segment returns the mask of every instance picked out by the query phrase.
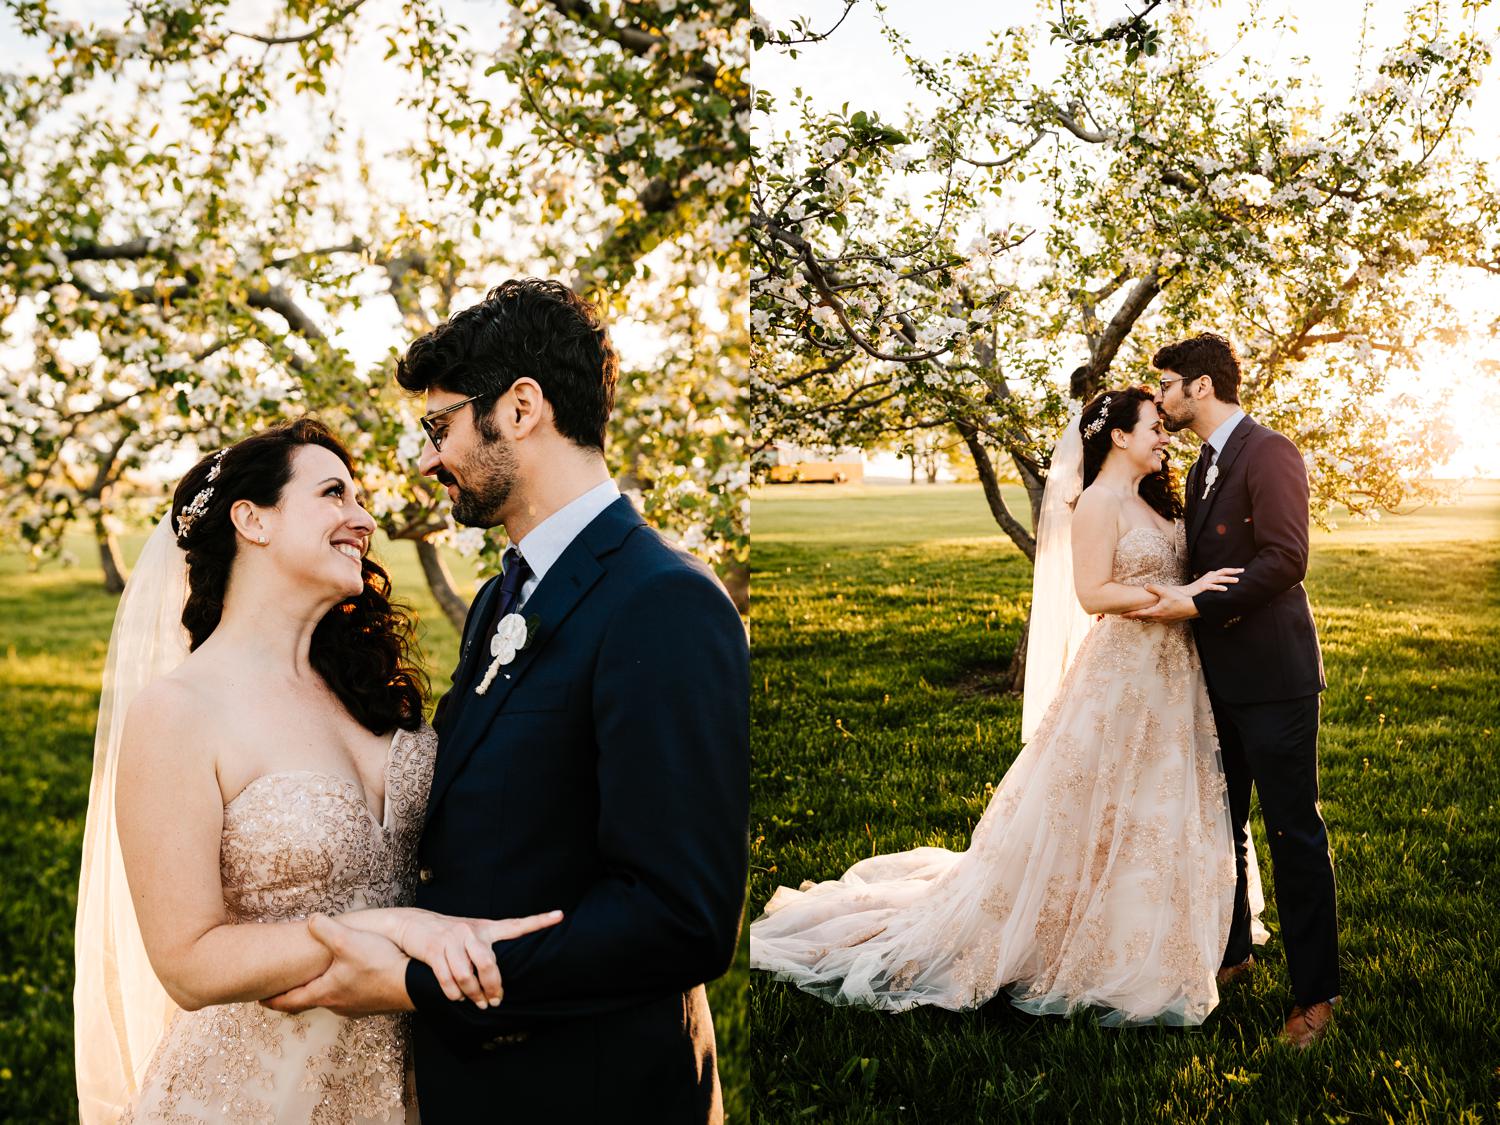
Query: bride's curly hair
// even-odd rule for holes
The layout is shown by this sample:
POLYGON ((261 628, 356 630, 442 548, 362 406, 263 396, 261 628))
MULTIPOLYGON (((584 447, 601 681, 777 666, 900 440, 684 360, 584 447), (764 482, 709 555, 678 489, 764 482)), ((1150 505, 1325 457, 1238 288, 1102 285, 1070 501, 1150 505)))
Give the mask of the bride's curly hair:
MULTIPOLYGON (((1143 402, 1155 402, 1155 393, 1146 386, 1138 385, 1101 392, 1085 406, 1078 423, 1083 437, 1083 487, 1087 488, 1096 478, 1112 448, 1111 432, 1117 429, 1129 433, 1137 424, 1143 402), (1106 409, 1104 403, 1106 397, 1110 400, 1106 409)), ((1182 499, 1175 484, 1170 460, 1165 460, 1162 469, 1145 477, 1139 485, 1138 493, 1157 513, 1169 520, 1181 519, 1184 511, 1182 499)))
MULTIPOLYGON (((353 463, 346 449, 326 425, 311 417, 276 425, 200 460, 181 480, 174 493, 171 512, 178 543, 187 554, 189 592, 181 619, 190 636, 190 648, 196 650, 210 636, 221 620, 225 592, 240 543, 229 513, 234 502, 244 499, 263 507, 275 507, 293 473, 293 456, 301 446, 316 445, 333 452, 353 474, 353 463)), ((391 583, 386 571, 368 555, 362 561, 364 587, 361 593, 338 604, 317 623, 311 640, 310 663, 357 721, 378 735, 399 727, 412 731, 420 724, 428 682, 418 663, 414 623, 407 608, 390 600, 391 583)))

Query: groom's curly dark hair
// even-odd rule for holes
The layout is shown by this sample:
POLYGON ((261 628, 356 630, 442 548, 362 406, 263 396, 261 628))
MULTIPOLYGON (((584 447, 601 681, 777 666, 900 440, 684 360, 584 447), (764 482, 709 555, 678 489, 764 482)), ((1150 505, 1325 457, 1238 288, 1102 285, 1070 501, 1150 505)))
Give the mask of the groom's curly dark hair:
MULTIPOLYGON (((1138 385, 1101 392, 1085 406, 1078 422, 1083 436, 1083 487, 1087 488, 1097 476, 1112 447, 1111 431, 1118 429, 1129 433, 1138 424, 1142 403, 1155 402, 1155 394, 1149 387, 1138 385), (1088 433, 1091 424, 1100 421, 1102 415, 1103 421, 1092 434, 1088 433), (1110 400, 1106 411, 1103 403, 1106 398, 1110 400)), ((1182 499, 1177 490, 1170 461, 1164 460, 1163 468, 1143 478, 1138 488, 1138 494, 1159 514, 1169 520, 1179 519, 1185 514, 1182 499)))
POLYGON ((606 326, 594 306, 557 281, 532 278, 511 279, 491 289, 481 301, 451 316, 447 321, 414 341, 397 363, 396 378, 402 389, 417 395, 436 388, 465 397, 480 396, 471 405, 479 432, 490 442, 497 436, 488 411, 519 377, 534 378, 551 407, 557 432, 578 446, 604 450, 607 424, 614 405, 619 365, 606 326))
POLYGON ((1160 348, 1152 357, 1152 366, 1158 370, 1172 370, 1190 382, 1204 376, 1211 378, 1215 398, 1225 403, 1238 404, 1241 379, 1241 369, 1238 356, 1232 343, 1224 336, 1211 332, 1201 332, 1194 336, 1160 348))
MULTIPOLYGON (((187 553, 189 592, 180 620, 190 635, 190 648, 196 650, 216 629, 223 613, 223 601, 240 542, 229 515, 232 504, 241 499, 263 506, 275 506, 293 473, 293 457, 299 447, 315 444, 336 454, 353 475, 353 460, 333 432, 322 421, 307 417, 278 424, 200 460, 180 481, 174 493, 171 511, 174 529, 185 508, 212 487, 178 543, 187 553)), ((428 683, 417 656, 414 622, 407 608, 390 600, 391 581, 382 566, 368 555, 362 561, 364 587, 361 593, 338 604, 317 623, 311 640, 310 663, 356 720, 378 735, 399 727, 412 731, 420 725, 428 683)))

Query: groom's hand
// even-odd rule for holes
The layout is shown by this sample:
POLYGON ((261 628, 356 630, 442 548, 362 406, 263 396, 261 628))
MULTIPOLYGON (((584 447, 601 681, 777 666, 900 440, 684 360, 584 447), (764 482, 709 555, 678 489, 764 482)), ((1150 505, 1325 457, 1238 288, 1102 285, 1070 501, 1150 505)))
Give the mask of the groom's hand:
POLYGON ((1121 615, 1130 619, 1163 622, 1174 622, 1188 620, 1198 617, 1198 612, 1192 599, 1181 592, 1180 588, 1148 584, 1144 588, 1158 598, 1158 602, 1152 606, 1121 615))
POLYGON ((295 1013, 314 1008, 325 1008, 341 1016, 357 1016, 414 1009, 405 987, 406 956, 398 947, 384 937, 347 926, 323 915, 313 915, 307 921, 309 932, 331 952, 334 961, 322 975, 304 985, 263 1001, 262 1005, 277 1011, 295 1013))

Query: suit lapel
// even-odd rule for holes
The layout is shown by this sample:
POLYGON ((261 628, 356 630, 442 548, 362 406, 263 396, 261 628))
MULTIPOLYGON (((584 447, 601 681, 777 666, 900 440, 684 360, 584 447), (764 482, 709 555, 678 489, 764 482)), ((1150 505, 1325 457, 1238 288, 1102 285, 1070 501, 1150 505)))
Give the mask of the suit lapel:
POLYGON ((482 636, 483 626, 493 615, 499 595, 499 582, 492 579, 486 582, 473 604, 461 642, 460 674, 455 685, 455 691, 472 686, 482 673, 476 670, 486 668, 489 658, 486 638, 482 636))
POLYGON ((1248 414, 1240 420, 1226 441, 1224 451, 1216 460, 1218 473, 1206 498, 1201 495, 1205 483, 1201 480, 1195 484, 1196 507, 1192 515, 1188 543, 1190 550, 1207 519, 1207 515, 1219 493, 1230 469, 1248 440, 1251 431, 1256 424, 1248 414))
POLYGON ((1195 517, 1198 504, 1198 496, 1201 489, 1201 478, 1203 474, 1204 452, 1204 442, 1200 447, 1200 455, 1191 467, 1186 479, 1185 488, 1185 511, 1187 523, 1190 533, 1195 524, 1195 517))
MULTIPOLYGON (((597 517, 573 540, 547 573, 519 611, 533 629, 526 645, 511 663, 501 668, 484 696, 475 691, 492 659, 483 636, 472 638, 462 685, 455 685, 456 698, 448 709, 449 717, 436 760, 428 805, 429 815, 479 743, 511 693, 588 592, 606 572, 600 560, 619 547, 629 533, 644 523, 628 500, 622 497, 597 517)), ((475 612, 482 608, 476 601, 475 612)))

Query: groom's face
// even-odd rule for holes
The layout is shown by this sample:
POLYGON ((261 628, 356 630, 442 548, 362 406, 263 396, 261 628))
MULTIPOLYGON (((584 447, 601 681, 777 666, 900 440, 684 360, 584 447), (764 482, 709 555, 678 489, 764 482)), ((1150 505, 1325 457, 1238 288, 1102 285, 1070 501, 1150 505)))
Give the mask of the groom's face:
POLYGON ((1161 373, 1159 394, 1156 402, 1163 426, 1170 433, 1178 432, 1192 425, 1196 415, 1196 403, 1187 392, 1189 381, 1176 372, 1165 368, 1161 373))
MULTIPOLYGON (((481 425, 475 413, 476 404, 469 404, 443 416, 448 426, 439 432, 440 450, 429 440, 424 445, 419 465, 420 471, 435 478, 446 487, 456 523, 468 526, 489 528, 503 523, 504 512, 515 487, 517 468, 514 448, 497 425, 481 425)), ((428 414, 462 401, 466 396, 433 388, 429 391, 426 405, 428 414)), ((492 417, 505 396, 488 411, 492 417)))

